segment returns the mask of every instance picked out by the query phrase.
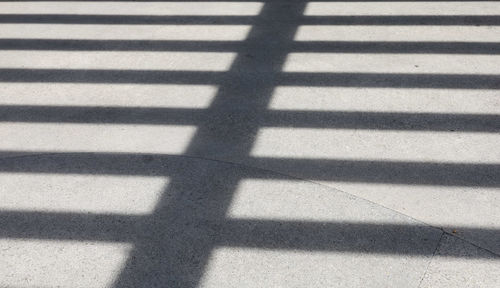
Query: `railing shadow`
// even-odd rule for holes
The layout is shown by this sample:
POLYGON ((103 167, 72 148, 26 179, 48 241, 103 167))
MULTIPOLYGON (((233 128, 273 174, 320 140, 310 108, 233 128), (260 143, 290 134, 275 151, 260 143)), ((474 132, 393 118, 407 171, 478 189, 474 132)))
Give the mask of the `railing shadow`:
MULTIPOLYGON (((144 175, 167 176, 171 180, 153 214, 146 216, 38 212, 0 211, 0 237, 17 238, 134 242, 135 248, 115 286, 120 287, 196 287, 202 276, 212 250, 219 246, 316 251, 326 251, 427 256, 431 256, 443 231, 424 225, 227 219, 228 207, 239 182, 246 178, 279 179, 292 180, 289 176, 207 159, 207 155, 228 154, 244 163, 271 170, 281 171, 315 180, 338 180, 347 182, 476 187, 500 187, 500 164, 493 164, 307 159, 294 159, 253 157, 249 155, 259 129, 266 126, 386 130, 475 132, 498 133, 500 129, 500 115, 410 113, 272 111, 267 109, 275 86, 376 87, 470 89, 500 89, 500 75, 452 74, 315 73, 281 72, 284 62, 290 51, 328 52, 486 54, 499 55, 500 43, 388 42, 321 42, 299 43, 292 41, 297 27, 302 24, 305 1, 266 1, 259 17, 193 17, 25 15, 0 15, 0 23, 119 24, 253 24, 252 30, 244 42, 137 41, 115 40, 1 39, 0 49, 34 50, 109 51, 233 51, 239 54, 228 72, 41 69, 0 69, 0 82, 182 84, 203 84, 218 85, 219 91, 210 107, 204 110, 172 108, 143 108, 24 106, 0 106, 0 122, 100 123, 196 125, 198 129, 184 156, 154 154, 66 153, 55 151, 36 153, 30 156, 14 156, 28 151, 3 151, 5 157, 0 157, 0 171, 26 173, 144 175)), ((342 25, 500 25, 500 16, 364 17, 313 17, 303 23, 342 25)), ((500 229, 458 228, 483 237, 500 238, 500 229)), ((452 257, 464 257, 458 253, 452 257)))

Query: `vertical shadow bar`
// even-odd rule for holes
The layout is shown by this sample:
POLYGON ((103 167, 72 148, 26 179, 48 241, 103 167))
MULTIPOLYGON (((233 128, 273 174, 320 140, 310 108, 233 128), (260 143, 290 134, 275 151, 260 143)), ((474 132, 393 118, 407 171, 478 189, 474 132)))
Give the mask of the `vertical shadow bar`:
MULTIPOLYGON (((242 176, 225 168, 217 169, 201 164, 195 174, 192 169, 179 170, 177 175, 173 176, 148 224, 143 227, 125 267, 115 283, 115 287, 198 287, 212 250, 215 244, 224 242, 216 232, 226 222, 225 215, 235 189, 242 176)), ((266 109, 275 85, 275 74, 281 71, 298 24, 294 22, 302 15, 306 3, 300 2, 283 3, 267 2, 262 8, 259 18, 266 20, 253 26, 245 42, 244 47, 261 47, 261 49, 247 48, 236 57, 228 73, 235 75, 234 80, 225 82, 221 85, 212 105, 207 109, 208 120, 198 125, 198 129, 186 152, 190 155, 217 155, 248 156, 259 128, 258 119, 266 109)))

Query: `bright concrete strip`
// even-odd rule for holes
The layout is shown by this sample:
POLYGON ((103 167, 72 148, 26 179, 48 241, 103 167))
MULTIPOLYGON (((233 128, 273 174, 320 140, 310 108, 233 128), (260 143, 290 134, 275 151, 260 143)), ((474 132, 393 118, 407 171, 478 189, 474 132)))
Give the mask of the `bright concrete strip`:
POLYGON ((367 206, 362 208, 366 213, 360 214, 356 211, 349 208, 354 199, 349 197, 339 197, 339 193, 326 189, 319 189, 313 192, 310 190, 310 183, 301 181, 258 179, 245 179, 240 181, 234 195, 230 208, 226 214, 228 218, 243 219, 295 221, 315 221, 319 223, 323 222, 360 223, 366 222, 384 224, 388 223, 395 224, 401 224, 405 222, 403 218, 399 219, 391 216, 374 218, 372 214, 373 207, 366 202, 361 203, 367 206), (276 209, 277 205, 281 208, 276 209))
POLYGON ((496 55, 447 55, 444 57, 440 54, 389 54, 335 53, 290 53, 287 58, 283 70, 287 72, 309 72, 313 73, 328 72, 343 73, 341 72, 356 73, 413 73, 420 74, 424 73, 435 74, 498 74, 500 65, 500 56, 496 55))
MULTIPOLYGON (((324 184, 361 197, 421 220, 436 227, 446 227, 448 232, 452 232, 455 227, 464 227, 480 229, 500 229, 500 188, 492 187, 455 187, 431 185, 416 185, 369 183, 360 183, 340 181, 319 181, 324 184)), ((467 230, 459 230, 456 234, 471 240, 477 243, 485 241, 467 230)), ((492 243, 496 239, 490 239, 492 243)))
POLYGON ((276 110, 317 111, 377 112, 399 112, 422 113, 445 113, 468 114, 500 114, 500 92, 493 90, 429 89, 374 88, 321 87, 281 87, 276 88, 270 102, 269 109, 276 110))
POLYGON ((17 39, 65 39, 88 40, 182 40, 186 41, 191 40, 224 41, 237 41, 245 39, 251 27, 246 25, 108 25, 86 24, 74 24, 70 25, 58 24, 0 24, 0 38, 17 39))
POLYGON ((79 52, 69 52, 63 51, 59 52, 45 51, 3 51, 0 60, 0 68, 8 68, 49 69, 113 69, 136 70, 161 70, 202 71, 225 71, 229 69, 236 55, 235 53, 199 52, 79 52))
POLYGON ((80 287, 90 287, 103 288, 112 285, 116 277, 120 272, 132 247, 129 243, 101 243, 66 241, 27 240, 19 239, 0 239, 0 270, 3 274, 0 278, 0 287, 61 287, 65 288, 80 287))
POLYGON ((217 91, 217 87, 209 85, 168 85, 103 84, 69 83, 51 84, 53 83, 3 83, 0 86, 0 105, 56 106, 113 107, 139 107, 162 108, 195 108, 200 109, 208 107, 211 103, 217 91))
POLYGON ((312 1, 308 3, 304 14, 310 16, 354 16, 377 15, 400 16, 407 15, 430 15, 434 16, 455 15, 496 15, 500 14, 500 6, 493 2, 483 1, 485 2, 465 1, 431 1, 413 2, 403 1, 399 2, 393 1, 382 2, 384 1, 371 2, 316 2, 312 1))
POLYGON ((168 178, 162 177, 116 176, 108 175, 64 175, 17 173, 0 173, 0 210, 13 211, 38 211, 84 213, 116 213, 136 215, 146 215, 152 213, 168 182, 168 178))
POLYGON ((189 16, 190 15, 255 15, 259 13, 263 3, 255 2, 202 2, 146 2, 108 1, 91 2, 65 1, 54 1, 16 2, 0 2, 0 14, 81 14, 104 15, 181 15, 189 16))
POLYGON ((299 41, 385 41, 424 42, 428 41, 433 42, 499 42, 500 27, 496 26, 480 26, 478 27, 468 26, 374 26, 362 25, 358 26, 338 25, 303 25, 298 28, 294 40, 299 41))
POLYGON ((123 153, 155 153, 180 154, 185 150, 196 130, 196 127, 190 126, 126 125, 110 124, 64 124, 60 123, 52 124, 30 123, 2 123, 0 127, 0 138, 4 139, 0 143, 0 150, 6 150, 52 152, 100 152, 123 153))
POLYGON ((500 135, 489 133, 422 132, 418 131, 386 131, 346 129, 279 128, 271 127, 260 129, 251 154, 258 157, 281 157, 297 159, 305 158, 310 159, 335 159, 379 161, 415 161, 424 162, 453 163, 460 159, 462 163, 500 163, 500 150, 497 145, 500 141, 500 135), (486 152, 489 157, 484 157, 486 152))

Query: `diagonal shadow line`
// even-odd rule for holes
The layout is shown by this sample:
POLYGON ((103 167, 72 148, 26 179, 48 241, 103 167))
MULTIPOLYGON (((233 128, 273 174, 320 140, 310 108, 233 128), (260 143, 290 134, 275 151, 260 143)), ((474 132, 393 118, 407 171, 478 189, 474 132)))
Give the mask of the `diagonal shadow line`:
MULTIPOLYGON (((138 25, 172 24, 177 25, 266 25, 271 21, 275 24, 276 20, 263 18, 259 16, 193 16, 195 15, 177 16, 139 15, 98 15, 66 14, 0 14, 0 23, 14 23, 18 24, 23 23, 66 24, 106 24, 111 25, 115 24, 138 25)), ((444 26, 449 25, 472 26, 488 25, 489 26, 496 26, 500 25, 500 15, 434 15, 430 16, 424 15, 413 15, 369 16, 348 16, 340 15, 338 16, 301 16, 287 18, 286 20, 305 25, 396 25, 400 26, 407 25, 437 25, 444 26)))
MULTIPOLYGON (((500 164, 447 163, 431 162, 417 162, 326 159, 307 159, 287 158, 253 157, 238 155, 236 165, 249 165, 272 171, 277 171, 301 178, 322 181, 342 181, 356 183, 388 183, 410 185, 458 186, 463 187, 500 187, 500 164)), ((197 158, 209 161, 219 161, 197 157, 188 153, 181 155, 138 154, 105 153, 67 152, 37 152, 15 151, 1 151, 0 156, 0 172, 29 173, 75 174, 132 175, 163 176, 176 175, 177 167, 184 162, 184 158, 197 158), (57 166, 51 163, 57 159, 57 166)), ((273 174, 273 179, 289 179, 289 175, 273 174)), ((196 170, 196 166, 184 165, 186 170, 196 170)))
POLYGON ((0 69, 0 82, 21 82, 28 83, 39 82, 62 83, 104 83, 185 84, 207 84, 220 85, 228 82, 243 81, 244 75, 252 77, 258 74, 269 77, 275 85, 290 86, 315 86, 350 87, 389 87, 412 88, 437 88, 460 89, 500 89, 500 75, 492 74, 420 74, 398 73, 312 73, 267 71, 260 66, 253 69, 224 72, 176 71, 130 70, 105 70, 49 69, 16 69, 4 68, 0 69))
MULTIPOLYGON (((424 131, 486 132, 493 133, 500 132, 500 115, 476 114, 434 113, 385 112, 319 111, 289 111, 269 110, 261 113, 260 117, 256 119, 260 127, 284 127, 352 129, 424 131)), ((0 105, 0 122, 53 123, 102 123, 125 124, 176 125, 196 125, 208 119, 210 115, 202 109, 182 108, 154 108, 132 107, 99 107, 65 106, 0 105)), ((233 113, 240 113, 246 108, 230 106, 226 107, 221 107, 218 112, 233 113)))
MULTIPOLYGON (((215 237, 215 246, 254 248, 260 249, 347 252, 370 254, 386 254, 422 256, 432 254, 427 245, 427 241, 431 242, 441 235, 441 230, 425 225, 408 224, 356 222, 348 221, 341 222, 325 221, 320 222, 312 221, 240 219, 229 218, 223 221, 205 219, 205 225, 215 227, 219 233, 215 237)), ((0 238, 90 241, 121 242, 137 242, 136 235, 140 235, 153 226, 149 215, 136 216, 132 215, 52 212, 12 211, 1 210, 0 215, 0 238)), ((461 233, 479 235, 481 239, 491 238, 500 239, 500 229, 453 226, 441 227, 445 231, 457 230, 461 233)), ((464 255, 456 249, 455 253, 445 255, 451 257, 487 257, 485 254, 464 255)))
MULTIPOLYGON (((9 38, 0 40, 0 50, 44 50, 67 51, 177 51, 210 52, 237 52, 261 49, 266 45, 261 43, 249 43, 238 41, 189 41, 159 40, 89 40, 67 39, 22 39, 9 38)), ((496 42, 399 42, 373 41, 308 41, 290 43, 289 47, 282 48, 292 52, 311 52, 372 53, 452 54, 500 55, 500 43, 496 42)))

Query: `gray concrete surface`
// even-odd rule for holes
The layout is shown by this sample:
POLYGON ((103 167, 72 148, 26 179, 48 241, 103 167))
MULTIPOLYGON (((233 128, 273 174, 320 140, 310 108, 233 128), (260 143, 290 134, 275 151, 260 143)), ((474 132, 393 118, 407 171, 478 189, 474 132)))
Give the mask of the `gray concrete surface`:
POLYGON ((485 250, 450 235, 444 235, 439 245, 439 247, 422 281, 421 287, 494 287, 500 283, 500 268, 498 256, 485 250), (447 257, 451 255, 460 255, 460 257, 447 257))
POLYGON ((500 57, 500 3, 496 1, 476 2, 337 2, 271 1, 258 2, 88 1, 0 1, 0 287, 497 287, 500 280, 500 57))

